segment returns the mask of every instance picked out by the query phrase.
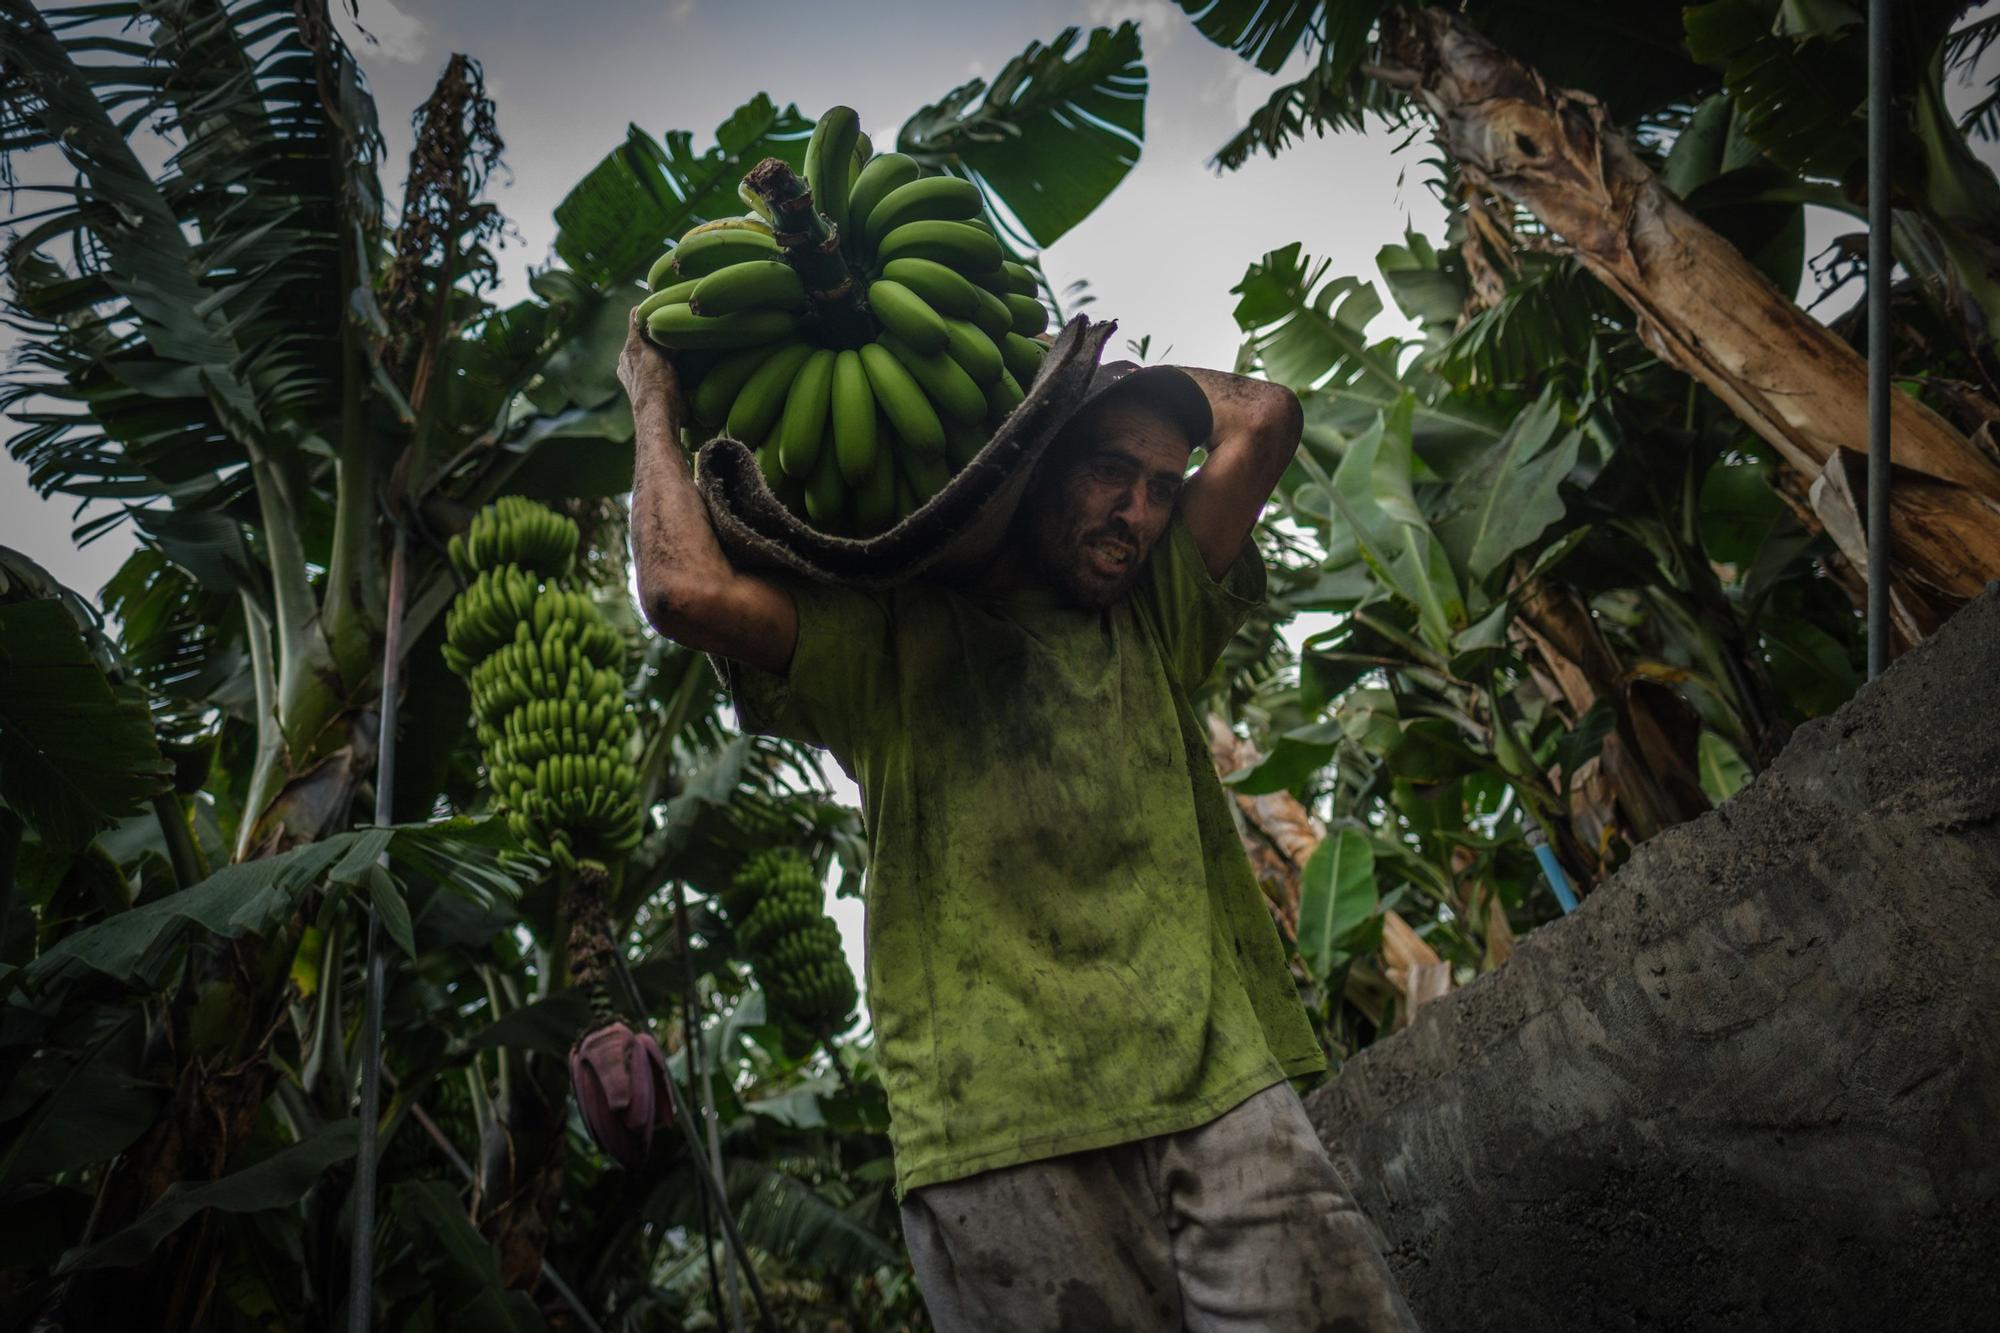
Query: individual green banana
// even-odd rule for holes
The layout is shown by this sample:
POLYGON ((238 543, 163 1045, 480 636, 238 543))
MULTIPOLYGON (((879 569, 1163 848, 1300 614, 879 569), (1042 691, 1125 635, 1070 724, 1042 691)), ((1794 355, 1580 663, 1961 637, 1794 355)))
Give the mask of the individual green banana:
POLYGON ((997 424, 1011 414, 1024 401, 1025 393, 1019 383, 1011 373, 1003 370, 1000 376, 985 388, 991 422, 997 424))
POLYGON ((1007 290, 1017 294, 1033 297, 1039 295, 1040 285, 1033 270, 1024 265, 1012 260, 1004 260, 1001 267, 1006 279, 1007 290))
POLYGON ((920 178, 921 168, 913 158, 898 152, 887 152, 872 157, 855 178, 848 201, 848 215, 851 220, 858 219, 861 225, 851 228, 852 252, 863 255, 862 236, 866 221, 875 206, 891 191, 920 178))
POLYGON ((949 333, 943 320, 934 309, 911 289, 896 281, 885 278, 868 284, 867 298, 870 309, 882 326, 922 353, 933 354, 945 351, 949 343, 949 333))
POLYGON ((754 309, 800 310, 806 305, 806 292, 802 281, 790 264, 781 259, 758 259, 732 264, 693 281, 692 292, 686 298, 696 315, 719 316, 754 309))
POLYGON ((783 253, 771 233, 744 226, 709 231, 687 236, 673 252, 673 270, 683 278, 703 277, 730 265, 756 259, 779 259, 783 253))
POLYGON ((772 224, 762 216, 760 210, 754 214, 713 219, 690 227, 681 237, 682 244, 692 237, 719 232, 738 231, 753 232, 772 237, 774 230, 772 224))
POLYGON ((866 132, 857 130, 855 146, 855 151, 860 162, 864 164, 871 159, 874 153, 872 140, 866 132))
POLYGON ((1005 270, 1003 264, 988 271, 968 274, 971 280, 982 289, 1004 299, 1008 294, 1013 294, 1014 280, 1005 270))
POLYGON ((1023 386, 1031 385, 1047 351, 1046 346, 1037 340, 1009 331, 999 341, 1008 372, 1023 386))
POLYGON ((784 479, 784 474, 779 457, 777 437, 775 433, 754 450, 754 455, 766 483, 775 493, 784 479))
POLYGON ((933 260, 918 258, 901 258, 882 266, 882 276, 905 286, 922 298, 938 313, 948 317, 971 318, 981 307, 981 292, 967 278, 945 265, 933 260))
POLYGON ((831 440, 822 439, 815 451, 815 463, 806 482, 806 506, 808 515, 814 523, 822 527, 832 527, 844 514, 847 502, 847 488, 837 461, 837 449, 831 440))
POLYGON ((977 308, 967 317, 998 345, 1013 327, 1014 314, 1002 297, 975 285, 977 308))
POLYGON ((775 221, 769 210, 767 202, 744 181, 739 181, 737 188, 738 197, 754 214, 768 226, 774 225, 775 221))
POLYGON ((786 509, 802 519, 806 516, 805 505, 805 480, 785 475, 776 489, 777 496, 786 509))
POLYGON ((805 342, 792 342, 778 349, 749 375, 728 411, 724 429, 730 437, 753 446, 764 442, 782 412, 788 391, 800 367, 815 349, 805 342))
POLYGON ((951 475, 950 467, 944 456, 907 452, 899 460, 911 484, 913 492, 920 503, 927 501, 946 485, 951 475))
POLYGON ((785 472, 794 477, 805 477, 812 473, 821 451, 821 442, 827 430, 831 388, 837 354, 832 348, 822 348, 814 351, 800 368, 787 395, 778 429, 780 462, 785 472))
POLYGON ((815 208, 840 231, 848 226, 852 159, 859 135, 858 115, 851 107, 835 106, 822 115, 815 127, 804 163, 807 185, 813 196, 815 208))
POLYGON ((1048 308, 1036 297, 1010 293, 1003 298, 1012 316, 1011 331, 1017 334, 1030 337, 1046 330, 1049 320, 1048 308))
POLYGON ((673 273, 674 250, 670 248, 652 263, 646 278, 646 285, 649 291, 658 291, 673 273))
POLYGON ((918 382, 940 413, 970 424, 981 424, 988 412, 984 395, 976 383, 947 353, 924 354, 885 330, 877 341, 893 354, 918 382))
POLYGON ((936 453, 943 449, 945 441, 944 430, 936 409, 919 383, 890 350, 877 341, 863 346, 859 352, 870 386, 900 439, 912 449, 936 453))
POLYGON ((890 191, 873 208, 866 218, 864 244, 875 246, 898 226, 915 221, 963 221, 977 217, 983 205, 983 199, 977 186, 961 178, 949 175, 937 175, 912 181, 890 191))
POLYGON ((721 426, 727 421, 731 406, 752 374, 779 349, 767 346, 760 346, 731 353, 715 366, 696 388, 692 397, 694 419, 704 426, 713 427, 721 426))
POLYGON ((897 499, 896 514, 898 522, 915 512, 921 503, 913 489, 906 475, 900 467, 897 469, 896 490, 897 499))
MULTIPOLYGON (((849 480, 854 489, 857 526, 865 533, 878 531, 894 522, 896 515, 896 467, 892 449, 878 448, 869 472, 857 482, 851 475, 849 480)), ((889 422, 877 419, 877 435, 890 429, 889 422)))
POLYGON ((997 344, 975 325, 965 320, 948 318, 943 321, 947 331, 949 355, 963 368, 975 383, 983 387, 991 385, 1004 373, 1003 357, 997 344))
POLYGON ((995 268, 1002 262, 1003 254, 995 238, 961 221, 919 220, 902 224, 882 236, 877 247, 877 260, 884 264, 902 257, 930 258, 967 274, 980 273, 995 268))
POLYGON ((718 317, 705 317, 694 314, 686 302, 662 306, 648 317, 647 328, 653 340, 663 346, 674 349, 743 348, 777 341, 789 336, 797 326, 798 317, 791 312, 771 310, 748 310, 718 317))
POLYGON ((669 304, 688 302, 701 280, 691 279, 678 282, 648 295, 637 307, 637 316, 642 322, 648 319, 653 312, 669 304))
POLYGON ((946 458, 954 474, 961 469, 982 449, 989 439, 987 432, 981 427, 950 420, 946 422, 946 458))
POLYGON ((878 452, 877 405, 858 351, 848 349, 837 353, 832 380, 830 406, 834 444, 841 473, 851 486, 857 486, 873 470, 878 452))

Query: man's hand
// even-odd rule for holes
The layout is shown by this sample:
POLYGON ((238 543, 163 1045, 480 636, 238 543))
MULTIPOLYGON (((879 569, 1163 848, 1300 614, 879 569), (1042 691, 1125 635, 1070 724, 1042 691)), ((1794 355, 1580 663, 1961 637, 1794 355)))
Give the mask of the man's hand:
POLYGON ((1182 366, 1209 398, 1213 417, 1212 433, 1206 445, 1209 456, 1184 489, 1183 513, 1211 576, 1220 579, 1234 563, 1271 492, 1291 460, 1302 436, 1303 412, 1295 392, 1281 385, 1209 369, 1182 366))
POLYGON ((635 305, 628 320, 628 336, 621 350, 617 366, 618 378, 635 410, 642 405, 679 401, 681 390, 677 374, 666 351, 652 341, 640 323, 635 305))

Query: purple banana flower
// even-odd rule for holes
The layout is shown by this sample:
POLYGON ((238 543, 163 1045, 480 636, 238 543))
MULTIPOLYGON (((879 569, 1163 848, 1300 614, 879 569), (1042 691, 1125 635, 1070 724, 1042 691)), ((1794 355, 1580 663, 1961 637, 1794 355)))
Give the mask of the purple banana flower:
POLYGON ((569 1058, 573 1087, 586 1126, 599 1148, 630 1170, 642 1166, 650 1153, 654 1131, 671 1126, 673 1117, 665 1060, 657 1041, 647 1032, 635 1032, 624 1023, 615 1021, 586 1033, 572 1048, 569 1058))

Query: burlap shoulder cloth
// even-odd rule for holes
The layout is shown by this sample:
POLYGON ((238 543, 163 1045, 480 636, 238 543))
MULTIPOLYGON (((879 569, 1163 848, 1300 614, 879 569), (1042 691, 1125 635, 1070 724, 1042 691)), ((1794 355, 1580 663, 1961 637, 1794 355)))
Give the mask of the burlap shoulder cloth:
POLYGON ((976 456, 917 511, 887 531, 860 540, 818 532, 789 512, 767 486, 749 446, 722 435, 701 446, 696 458, 696 480, 721 545, 738 566, 756 569, 788 569, 817 581, 883 589, 921 574, 950 579, 974 571, 999 545, 1037 463, 1085 393, 1117 322, 1094 322, 1078 314, 1057 335, 1023 401, 976 456))

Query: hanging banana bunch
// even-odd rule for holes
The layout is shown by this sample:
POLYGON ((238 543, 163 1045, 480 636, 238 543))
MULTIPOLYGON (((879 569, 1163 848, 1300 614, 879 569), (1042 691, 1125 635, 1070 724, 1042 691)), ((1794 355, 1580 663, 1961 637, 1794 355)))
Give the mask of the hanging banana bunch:
POLYGON ((450 667, 467 680, 492 792, 517 839, 573 872, 584 859, 603 866, 635 848, 643 830, 633 758, 636 724, 625 703, 623 670, 628 645, 588 594, 571 580, 579 534, 573 521, 523 497, 508 496, 484 508, 449 546, 450 559, 468 585, 447 611, 444 655, 450 667))
POLYGON ((846 1027, 853 1017, 859 994, 843 952, 837 926, 822 910, 822 887, 811 862, 793 848, 769 849, 746 861, 720 902, 733 920, 756 976, 773 1009, 824 1039, 846 1027))
POLYGON ((905 153, 874 154, 852 108, 835 107, 819 119, 808 146, 803 172, 813 205, 833 230, 860 304, 860 319, 824 320, 800 273, 801 256, 782 247, 764 199, 746 185, 738 193, 754 205, 751 214, 698 224, 652 266, 640 315, 655 342, 690 357, 680 358, 694 424, 751 446, 776 495, 822 530, 851 535, 878 533, 914 511, 975 455, 1023 398, 1041 363, 1049 317, 1032 270, 1006 258, 976 184, 924 169, 905 153))

